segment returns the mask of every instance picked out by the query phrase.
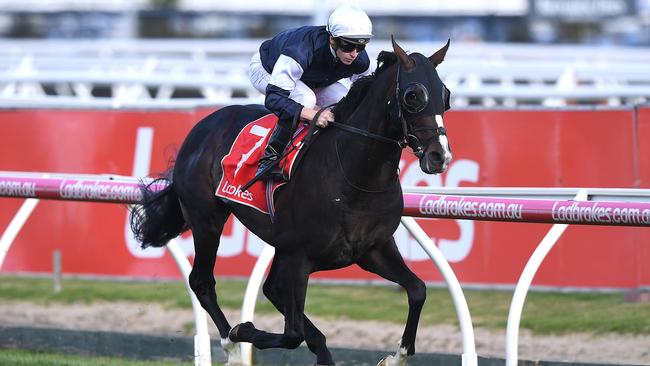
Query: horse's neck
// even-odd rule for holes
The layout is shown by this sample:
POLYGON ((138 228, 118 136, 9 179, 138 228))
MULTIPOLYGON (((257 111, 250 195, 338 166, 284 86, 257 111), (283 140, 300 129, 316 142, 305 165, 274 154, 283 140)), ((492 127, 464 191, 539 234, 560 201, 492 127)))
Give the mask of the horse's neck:
MULTIPOLYGON (((352 179, 356 185, 363 186, 385 187, 395 180, 398 168, 401 151, 397 145, 383 141, 379 141, 359 135, 341 131, 337 137, 336 153, 344 172, 348 179, 352 179)), ((396 129, 388 119, 388 111, 386 90, 368 93, 356 111, 347 120, 350 125, 387 138, 397 139, 396 129)))
POLYGON ((346 121, 351 125, 385 137, 393 138, 394 130, 389 121, 388 110, 389 106, 387 104, 391 96, 389 90, 394 90, 395 85, 390 85, 386 88, 376 88, 368 92, 360 103, 358 107, 346 121))

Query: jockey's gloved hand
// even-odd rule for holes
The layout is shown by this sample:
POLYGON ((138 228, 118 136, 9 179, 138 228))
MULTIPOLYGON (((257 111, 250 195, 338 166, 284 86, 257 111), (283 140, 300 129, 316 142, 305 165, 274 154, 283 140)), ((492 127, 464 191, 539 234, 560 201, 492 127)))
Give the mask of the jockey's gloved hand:
POLYGON ((334 115, 329 108, 322 110, 322 113, 318 116, 318 120, 314 121, 314 119, 318 113, 320 109, 313 109, 305 107, 301 110, 300 117, 304 120, 315 123, 317 127, 323 128, 328 126, 329 122, 334 121, 334 115))
POLYGON ((330 109, 324 109, 320 114, 317 121, 316 122, 317 127, 324 128, 328 126, 329 122, 334 121, 334 115, 331 111, 330 109))

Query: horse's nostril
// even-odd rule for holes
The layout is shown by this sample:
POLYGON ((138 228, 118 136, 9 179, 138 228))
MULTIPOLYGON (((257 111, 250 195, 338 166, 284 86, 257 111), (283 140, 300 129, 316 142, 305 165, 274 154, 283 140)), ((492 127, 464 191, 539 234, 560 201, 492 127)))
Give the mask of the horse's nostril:
POLYGON ((434 162, 438 162, 439 163, 443 161, 443 155, 438 152, 431 152, 431 158, 434 162))

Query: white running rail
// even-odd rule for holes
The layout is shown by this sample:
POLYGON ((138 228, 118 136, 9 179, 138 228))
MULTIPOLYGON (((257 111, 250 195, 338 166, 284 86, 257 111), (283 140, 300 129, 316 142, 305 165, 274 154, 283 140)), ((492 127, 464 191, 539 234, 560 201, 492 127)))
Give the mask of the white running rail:
MULTIPOLYGON (((520 322, 525 300, 529 289, 533 279, 542 262, 550 251, 560 238, 569 225, 567 224, 554 224, 535 250, 524 268, 514 291, 508 315, 506 337, 506 366, 517 366, 518 362, 518 341, 520 322)), ((584 201, 588 199, 587 190, 580 190, 575 197, 575 201, 584 201)))

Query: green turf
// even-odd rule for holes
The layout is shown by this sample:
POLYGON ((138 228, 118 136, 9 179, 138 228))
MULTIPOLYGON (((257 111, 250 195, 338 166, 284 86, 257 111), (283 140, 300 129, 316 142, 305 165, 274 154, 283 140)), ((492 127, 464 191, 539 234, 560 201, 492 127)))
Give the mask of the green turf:
MULTIPOLYGON (((190 366, 194 364, 193 362, 172 361, 138 361, 116 358, 100 358, 57 354, 53 353, 46 353, 32 352, 20 350, 0 350, 0 366, 91 366, 186 366, 190 366)), ((212 364, 216 366, 222 364, 212 364)))
MULTIPOLYGON (((566 334, 571 332, 650 334, 650 303, 624 303, 622 294, 604 294, 533 292, 528 294, 521 323, 522 328, 530 330, 537 334, 566 334)), ((57 294, 53 293, 51 280, 8 276, 0 276, 0 301, 7 302, 19 300, 40 303, 63 303, 107 301, 122 301, 155 302, 167 307, 191 308, 185 285, 180 282, 130 282, 75 280, 67 279, 63 281, 63 290, 57 294)), ((404 291, 388 286, 339 286, 311 284, 308 290, 306 309, 307 314, 331 319, 376 320, 404 323, 407 311, 407 299, 404 291)), ((512 291, 465 290, 474 326, 500 330, 505 329, 512 291)), ((429 289, 425 306, 423 310, 421 324, 457 324, 457 316, 447 289, 429 289)), ((221 307, 235 309, 240 308, 246 282, 237 280, 217 280, 217 290, 221 307)), ((263 313, 277 313, 267 300, 257 305, 256 311, 263 313)))

